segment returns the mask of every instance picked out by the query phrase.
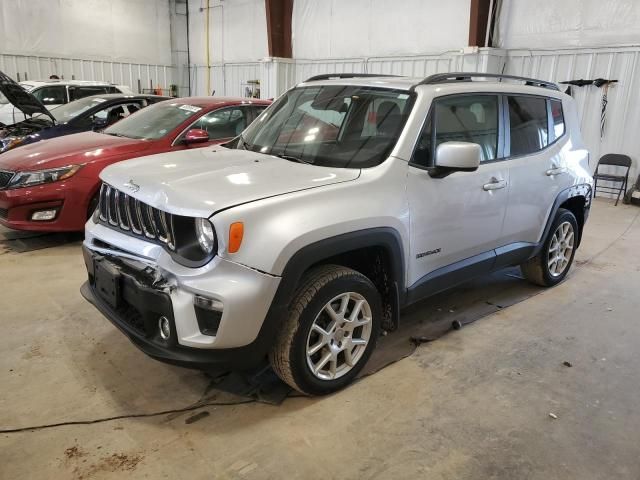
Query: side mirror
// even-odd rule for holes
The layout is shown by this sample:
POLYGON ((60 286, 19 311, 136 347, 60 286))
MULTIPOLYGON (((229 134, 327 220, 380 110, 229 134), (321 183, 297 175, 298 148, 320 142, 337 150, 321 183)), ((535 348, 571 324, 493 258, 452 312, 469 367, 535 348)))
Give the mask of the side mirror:
POLYGON ((456 142, 452 141, 440 144, 437 148, 435 161, 436 169, 440 173, 458 171, 474 171, 479 167, 482 155, 481 146, 475 143, 465 142, 456 142))
POLYGON ((184 143, 188 145, 193 144, 201 143, 205 143, 209 141, 209 135, 207 131, 202 129, 190 129, 186 134, 184 139, 184 143))
POLYGON ((94 131, 97 131, 105 129, 108 125, 108 119, 106 118, 94 117, 92 127, 94 131))

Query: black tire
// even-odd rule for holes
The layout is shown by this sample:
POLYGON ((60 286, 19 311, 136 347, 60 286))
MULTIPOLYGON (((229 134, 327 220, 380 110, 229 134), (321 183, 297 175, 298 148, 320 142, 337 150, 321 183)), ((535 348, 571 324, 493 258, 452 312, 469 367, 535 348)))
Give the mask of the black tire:
POLYGON ((554 221, 539 253, 534 257, 520 265, 521 270, 525 278, 532 283, 545 287, 551 287, 556 285, 562 281, 568 273, 572 265, 577 248, 577 244, 579 229, 576 219, 572 212, 566 209, 560 208, 557 213, 554 221), (555 233, 559 226, 566 222, 570 223, 573 229, 573 248, 568 262, 561 273, 555 275, 550 271, 548 259, 549 249, 555 233))
POLYGON ((288 317, 283 324, 269 356, 270 362, 274 370, 281 379, 293 388, 306 395, 325 395, 341 389, 352 382, 365 365, 375 347, 379 335, 382 316, 381 298, 376 288, 367 277, 351 269, 334 265, 325 265, 314 269, 305 274, 289 306, 288 317), (325 305, 336 297, 347 292, 353 292, 364 298, 370 307, 371 315, 371 329, 368 342, 362 354, 349 371, 334 379, 321 379, 313 373, 307 361, 307 343, 311 329, 317 317, 324 312, 325 305))

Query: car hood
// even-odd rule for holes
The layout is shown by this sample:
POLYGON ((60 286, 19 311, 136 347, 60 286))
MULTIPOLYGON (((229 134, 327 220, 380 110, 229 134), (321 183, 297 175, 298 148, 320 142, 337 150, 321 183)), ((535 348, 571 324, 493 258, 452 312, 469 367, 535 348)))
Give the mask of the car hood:
POLYGON ((6 97, 8 101, 25 114, 31 116, 37 114, 44 114, 51 118, 55 125, 55 119, 42 103, 33 95, 25 90, 25 89, 5 74, 0 71, 0 92, 6 97))
POLYGON ((298 163, 268 155, 249 151, 215 147, 153 155, 116 164, 104 169, 100 176, 105 182, 145 203, 169 213, 198 217, 208 217, 216 212, 236 205, 292 192, 355 180, 360 176, 360 170, 317 166, 298 163))
POLYGON ((84 132, 45 140, 38 142, 21 146, 6 152, 0 155, 0 169, 13 171, 37 170, 61 167, 73 164, 82 164, 108 157, 133 153, 144 150, 150 147, 151 143, 143 140, 118 137, 92 132, 84 132))

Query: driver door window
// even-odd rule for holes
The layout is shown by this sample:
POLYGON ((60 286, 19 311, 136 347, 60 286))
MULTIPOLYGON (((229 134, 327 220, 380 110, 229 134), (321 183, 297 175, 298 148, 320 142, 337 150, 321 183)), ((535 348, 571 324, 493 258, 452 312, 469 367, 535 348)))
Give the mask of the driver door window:
POLYGON ((462 95, 460 96, 446 97, 435 101, 431 113, 435 120, 430 116, 426 123, 417 145, 414 157, 414 163, 424 166, 433 166, 435 151, 437 146, 445 142, 454 141, 475 143, 480 145, 482 154, 481 161, 487 162, 498 158, 498 95, 462 95), (435 132, 432 131, 435 123, 435 132))
POLYGON ((245 110, 242 108, 227 108, 210 112, 198 119, 189 129, 201 129, 208 132, 210 140, 214 140, 235 137, 241 133, 247 126, 247 119, 245 110))

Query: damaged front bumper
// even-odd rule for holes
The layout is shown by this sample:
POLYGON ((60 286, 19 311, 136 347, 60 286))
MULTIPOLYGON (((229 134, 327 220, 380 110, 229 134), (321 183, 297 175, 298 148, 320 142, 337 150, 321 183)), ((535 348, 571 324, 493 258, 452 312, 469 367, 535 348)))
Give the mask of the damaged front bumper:
POLYGON ((187 277, 180 277, 134 257, 105 252, 102 248, 92 249, 85 242, 83 253, 89 279, 81 288, 81 294, 131 340, 139 348, 151 357, 172 364, 194 368, 249 368, 259 363, 266 355, 272 336, 264 321, 280 279, 222 259, 215 267, 187 277))

